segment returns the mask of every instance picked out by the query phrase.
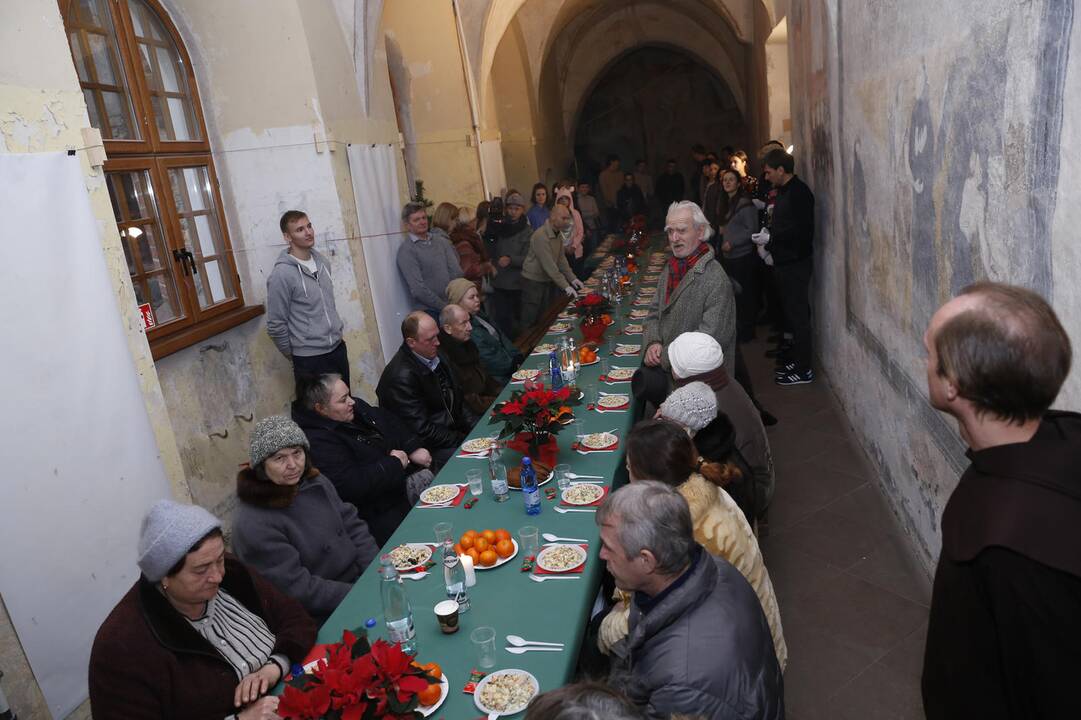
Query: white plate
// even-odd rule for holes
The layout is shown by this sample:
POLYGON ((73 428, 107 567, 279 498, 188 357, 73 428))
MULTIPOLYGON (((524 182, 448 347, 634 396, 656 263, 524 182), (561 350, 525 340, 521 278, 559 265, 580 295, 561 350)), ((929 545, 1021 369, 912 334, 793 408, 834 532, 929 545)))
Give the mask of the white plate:
POLYGON ((638 334, 642 334, 644 331, 644 326, 641 324, 629 324, 624 328, 624 333, 629 335, 638 334))
POLYGON ((422 556, 427 552, 427 557, 420 561, 407 565, 399 565, 396 561, 394 564, 395 569, 401 572, 425 565, 431 559, 434 552, 430 545, 422 543, 404 543, 391 550, 393 560, 393 551, 401 547, 406 547, 418 550, 422 556))
MULTIPOLYGON (((514 553, 506 558, 499 558, 496 563, 490 566, 484 566, 478 563, 474 563, 475 570, 492 570, 503 565, 512 560, 517 556, 519 550, 519 546, 516 539, 511 538, 514 548, 514 553)), ((494 551, 494 544, 491 549, 494 551)))
POLYGON ((584 367, 585 366, 589 366, 597 364, 600 360, 598 355, 598 357, 593 360, 594 361, 587 362, 583 362, 579 361, 579 365, 584 367))
POLYGON ((494 437, 486 437, 470 439, 463 443, 461 447, 461 452, 473 453, 485 452, 489 450, 492 442, 498 438, 494 437))
POLYGON ((649 310, 633 309, 628 316, 632 319, 642 319, 646 318, 649 314, 649 310))
POLYGON ((461 490, 460 486, 443 484, 444 485, 434 485, 424 490, 420 496, 420 501, 426 504, 445 504, 451 502, 457 497, 461 490), (437 496, 443 492, 449 492, 450 489, 454 490, 454 494, 447 499, 434 499, 433 496, 437 496), (446 488, 446 491, 438 491, 442 488, 446 488))
POLYGON ((557 322, 552 325, 549 329, 549 333, 564 333, 570 330, 571 326, 569 322, 557 322))
POLYGON ((604 490, 603 486, 591 484, 578 484, 567 488, 562 491, 561 497, 563 501, 571 505, 589 505, 604 496, 604 490))
POLYGON ((610 380, 615 380, 620 381, 629 380, 633 377, 635 370, 631 368, 610 368, 609 372, 607 376, 610 380))
POLYGON ((523 381, 536 379, 544 372, 539 369, 519 369, 512 374, 511 379, 515 381, 523 381))
POLYGON ((432 715, 445 701, 449 694, 449 681, 444 672, 441 677, 440 684, 441 692, 440 697, 433 705, 418 705, 417 710, 425 717, 432 715))
POLYGON ((527 671, 516 669, 506 669, 492 672, 483 678, 477 685, 474 691, 474 701, 477 708, 486 714, 497 713, 501 716, 509 716, 519 713, 525 709, 533 698, 540 692, 539 683, 535 677, 527 671), (506 675, 523 675, 530 681, 533 691, 532 695, 521 704, 508 707, 504 710, 497 710, 484 704, 481 699, 483 691, 494 679, 506 675))
POLYGON ((617 436, 608 432, 590 434, 580 440, 580 444, 589 449, 602 449, 607 448, 615 444, 618 440, 617 436))
POLYGON ((609 409, 621 408, 629 404, 630 397, 627 395, 616 394, 614 395, 605 395, 600 397, 596 404, 598 408, 609 409))
POLYGON ((530 354, 536 355, 540 354, 545 355, 557 350, 557 345, 550 343, 543 343, 543 344, 536 345, 530 354))
POLYGON ((641 344, 616 344, 612 354, 623 355, 634 355, 639 353, 641 349, 641 344))
POLYGON ((576 569, 586 562, 587 556, 586 551, 578 545, 572 544, 557 544, 545 546, 539 553, 536 559, 536 565, 541 569, 553 573, 565 573, 576 569), (549 560, 552 554, 559 549, 568 549, 576 554, 578 558, 577 562, 568 567, 559 568, 549 564, 549 560))

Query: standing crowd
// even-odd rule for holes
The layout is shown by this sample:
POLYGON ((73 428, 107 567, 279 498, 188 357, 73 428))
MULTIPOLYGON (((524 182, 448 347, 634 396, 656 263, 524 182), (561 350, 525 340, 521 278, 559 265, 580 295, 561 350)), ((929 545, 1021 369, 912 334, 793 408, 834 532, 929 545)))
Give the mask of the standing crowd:
MULTIPOLYGON (((200 507, 162 500, 145 517, 138 545, 139 579, 104 622, 94 642, 88 678, 94 718, 275 719, 278 698, 267 694, 314 644, 317 623, 327 619, 499 394, 530 349, 516 344, 558 304, 578 295, 599 234, 629 225, 661 203, 669 255, 643 328, 643 363, 632 383, 639 417, 624 446, 630 483, 611 494, 596 514, 607 575, 579 658, 582 674, 603 681, 578 683, 537 696, 526 718, 784 718, 784 672, 789 656, 777 597, 758 543, 777 484, 766 427, 777 421, 756 402, 741 350, 762 322, 772 323, 779 386, 814 382, 810 303, 814 238, 814 197, 779 142, 760 148, 761 175, 751 177, 747 153, 728 148, 718 154, 692 148, 702 174, 686 183, 672 159, 655 179, 641 162, 625 174, 614 156, 599 175, 600 199, 582 181, 533 186, 528 202, 516 189, 477 205, 407 203, 400 212, 405 236, 396 261, 414 307, 401 324, 402 343, 381 373, 375 407, 352 393, 343 322, 335 307, 331 262, 315 248, 313 223, 301 210, 284 213, 279 223, 286 244, 268 279, 267 332, 295 372, 296 392, 288 415, 263 418, 253 427, 248 456, 236 479, 237 506, 228 553, 219 519, 200 507)), ((1071 365, 1070 342, 1047 302, 1027 290, 984 282, 941 307, 926 332, 930 404, 957 419, 972 462, 946 508, 924 670, 924 699, 928 717, 1077 717, 1081 705, 1068 691, 1081 669, 1080 489, 1072 464, 1081 415, 1049 411, 1071 365)))

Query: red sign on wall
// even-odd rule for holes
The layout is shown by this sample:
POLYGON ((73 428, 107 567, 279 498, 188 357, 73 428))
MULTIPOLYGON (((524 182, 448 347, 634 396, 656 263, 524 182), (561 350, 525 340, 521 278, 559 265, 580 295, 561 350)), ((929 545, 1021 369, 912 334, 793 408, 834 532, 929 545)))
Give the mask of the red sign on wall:
POLYGON ((150 303, 145 303, 138 306, 144 325, 144 329, 150 329, 155 327, 156 323, 150 303))

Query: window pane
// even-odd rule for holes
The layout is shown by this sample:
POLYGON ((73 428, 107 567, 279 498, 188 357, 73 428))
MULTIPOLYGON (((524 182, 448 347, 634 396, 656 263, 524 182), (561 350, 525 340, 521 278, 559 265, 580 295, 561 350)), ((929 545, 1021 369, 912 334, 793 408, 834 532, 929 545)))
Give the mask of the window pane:
POLYGON ((114 26, 105 0, 80 0, 79 4, 73 4, 65 21, 70 47, 79 79, 83 88, 91 124, 100 131, 105 139, 140 139, 131 98, 131 92, 122 66, 114 26), (94 93, 101 93, 106 107, 106 117, 101 117, 101 108, 95 105, 94 93))
POLYGON ((151 102, 160 139, 167 141, 202 140, 200 130, 193 121, 191 94, 188 84, 188 72, 172 39, 155 13, 140 0, 128 0, 139 47, 139 61, 151 94, 151 102))
POLYGON ((201 269, 195 280, 197 293, 201 307, 205 308, 211 305, 235 298, 237 294, 227 264, 214 259, 225 253, 224 241, 218 219, 219 215, 211 189, 208 170, 205 166, 171 168, 168 172, 174 200, 179 214, 179 222, 185 247, 195 255, 197 264, 201 269))
POLYGON ((163 268, 159 248, 163 246, 156 237, 156 232, 153 226, 148 225, 142 227, 129 229, 129 234, 133 236, 136 231, 140 233, 136 238, 140 256, 144 271, 158 270, 163 268))
POLYGON ((204 264, 206 279, 214 302, 219 302, 226 299, 226 292, 223 285, 222 276, 220 271, 219 262, 215 260, 204 264))
POLYGON ((160 324, 176 319, 177 315, 174 310, 174 295, 170 294, 172 279, 168 274, 152 276, 148 278, 150 290, 150 301, 156 322, 160 324))
MULTIPOLYGON (((138 274, 138 268, 135 262, 133 254, 125 230, 121 230, 120 233, 122 242, 122 246, 129 274, 133 276, 138 274)), ((138 285, 135 286, 138 290, 138 285)))

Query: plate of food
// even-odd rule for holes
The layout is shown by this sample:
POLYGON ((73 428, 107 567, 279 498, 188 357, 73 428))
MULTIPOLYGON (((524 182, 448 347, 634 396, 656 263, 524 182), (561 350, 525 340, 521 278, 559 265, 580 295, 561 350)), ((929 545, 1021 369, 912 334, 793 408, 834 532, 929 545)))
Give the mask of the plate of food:
POLYGON ((509 538, 509 541, 512 545, 514 551, 507 555, 505 550, 501 553, 498 547, 498 543, 490 545, 491 552, 495 553, 496 559, 485 564, 485 561, 489 559, 485 557, 483 551, 480 552, 481 557, 474 563, 475 570, 491 570, 501 566, 513 560, 517 555, 519 550, 519 546, 516 539, 509 538))
POLYGON ((642 334, 644 331, 644 325, 639 323, 635 323, 626 325, 624 329, 624 333, 629 335, 638 334, 642 334))
POLYGON ((481 437, 468 440, 461 445, 461 451, 470 454, 474 454, 488 451, 492 443, 498 439, 494 437, 481 437))
POLYGON ((649 310, 639 309, 632 309, 629 315, 630 319, 642 319, 646 318, 649 314, 649 310))
POLYGON ((557 346, 552 343, 543 343, 535 346, 531 354, 536 355, 546 355, 557 350, 557 346))
POLYGON ((612 367, 607 374, 608 381, 628 381, 632 379, 636 369, 630 368, 620 368, 612 367))
POLYGON ((461 486, 450 484, 432 485, 420 494, 420 499, 422 503, 430 505, 437 505, 449 503, 457 497, 461 491, 461 486))
POLYGON ((641 349, 641 344, 631 344, 617 343, 613 351, 613 355, 635 355, 639 353, 641 349))
POLYGON ((513 715, 522 711, 539 692, 539 682, 530 672, 517 669, 508 669, 491 672, 479 682, 474 691, 474 701, 477 708, 486 714, 513 715))
POLYGON ((569 572, 582 566, 587 558, 586 550, 579 545, 567 544, 557 544, 544 547, 539 553, 536 559, 536 565, 542 570, 552 573, 569 572))
POLYGON ((599 397, 596 404, 599 409, 614 409, 629 406, 630 396, 622 394, 612 394, 610 395, 603 395, 599 397))
POLYGON ((395 569, 401 572, 407 572, 423 566, 432 558, 433 550, 431 546, 421 543, 405 543, 394 548, 389 553, 395 569))
POLYGON ((604 496, 605 490, 603 486, 592 484, 577 484, 569 487, 562 491, 562 501, 570 505, 589 505, 595 502, 604 496))
POLYGON ((618 438, 614 433, 607 432, 589 434, 580 439, 580 443, 583 447, 593 450, 610 448, 618 442, 618 438))
POLYGON ((654 295, 657 291, 657 286, 645 286, 639 289, 640 294, 645 295, 654 295))
POLYGON ((555 322, 549 329, 549 333, 557 334, 564 333, 570 330, 571 326, 569 322, 555 322))
POLYGON ((530 380, 534 380, 544 372, 540 369, 526 369, 522 368, 514 372, 511 377, 512 381, 518 381, 520 382, 530 380))
POLYGON ((420 704, 416 709, 420 712, 423 717, 429 717, 444 703, 449 694, 449 681, 444 672, 439 682, 440 693, 438 699, 430 704, 420 704))

